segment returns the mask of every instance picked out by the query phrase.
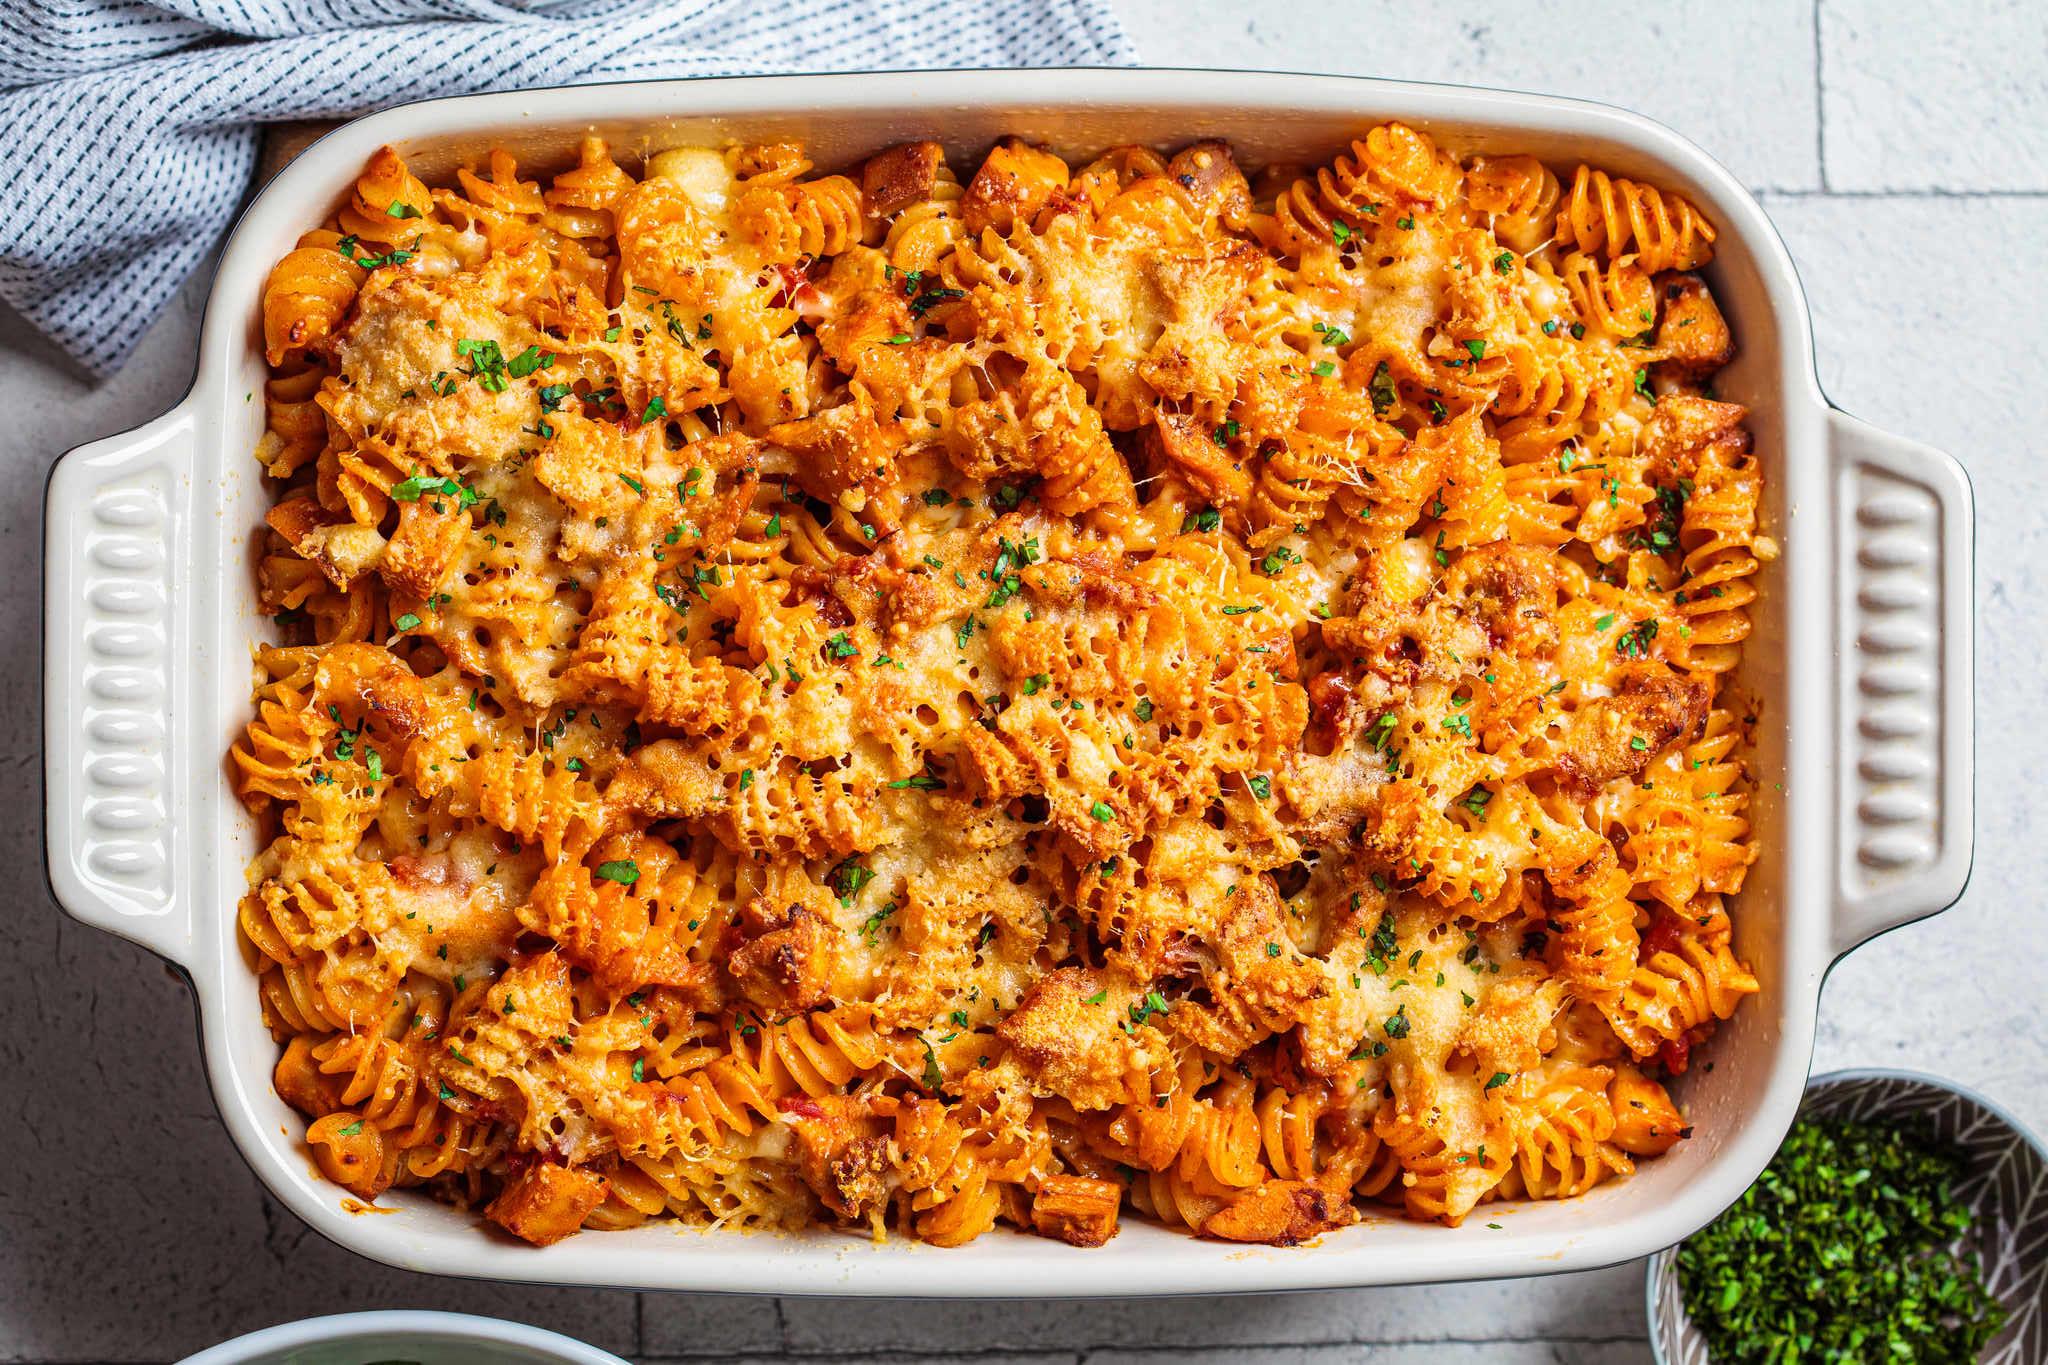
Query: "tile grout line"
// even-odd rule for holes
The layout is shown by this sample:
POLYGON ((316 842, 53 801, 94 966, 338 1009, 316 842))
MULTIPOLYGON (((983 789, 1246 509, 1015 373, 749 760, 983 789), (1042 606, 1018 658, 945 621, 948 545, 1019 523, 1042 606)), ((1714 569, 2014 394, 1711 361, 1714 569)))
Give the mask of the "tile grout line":
POLYGON ((1813 53, 1813 69, 1816 100, 1816 152, 1820 191, 1826 195, 1831 189, 1826 156, 1826 91, 1824 75, 1823 16, 1823 0, 1812 0, 1813 53))
MULTIPOLYGON (((872 1361, 907 1360, 929 1361, 1002 1359, 1071 1361, 1079 1365, 1098 1355, 1156 1356, 1171 1353, 1184 1356, 1203 1352, 1219 1357, 1244 1351, 1296 1351, 1305 1353, 1442 1347, 1536 1345, 1588 1347, 1638 1344, 1646 1340, 1641 1334, 1620 1336, 1530 1336, 1370 1340, 1283 1341, 1195 1347, 1180 1345, 1107 1344, 1061 1348, 990 1348, 966 1351, 880 1347, 849 1351, 819 1351, 800 1348, 768 1353, 713 1351, 694 1354, 632 1355, 640 1365, 700 1365, 707 1361, 799 1361, 856 1365, 872 1361)), ((5 1365, 161 1365, 161 1357, 16 1357, 5 1365)))
POLYGON ((1760 198, 1794 200, 1859 200, 1954 201, 2001 200, 2029 201, 2048 200, 2048 189, 1987 189, 1969 190, 1938 188, 1900 189, 1867 189, 1859 190, 1837 189, 1816 190, 1808 189, 1757 187, 1751 191, 1760 198))
POLYGON ((999 1346, 965 1350, 895 1345, 840 1350, 784 1345, 778 1352, 758 1353, 721 1351, 637 1357, 646 1365, 690 1365, 710 1359, 777 1360, 853 1363, 876 1360, 962 1360, 1047 1357, 1083 1360, 1103 1354, 1149 1355, 1289 1350, 1310 1351, 1518 1345, 1583 1346, 1625 1345, 1644 1341, 1643 1334, 1607 1335, 1575 1335, 1567 1333, 1487 1337, 1344 1339, 1301 1342, 1284 1340, 1222 1344, 1205 1347, 1100 1342, 1066 1347, 999 1346))

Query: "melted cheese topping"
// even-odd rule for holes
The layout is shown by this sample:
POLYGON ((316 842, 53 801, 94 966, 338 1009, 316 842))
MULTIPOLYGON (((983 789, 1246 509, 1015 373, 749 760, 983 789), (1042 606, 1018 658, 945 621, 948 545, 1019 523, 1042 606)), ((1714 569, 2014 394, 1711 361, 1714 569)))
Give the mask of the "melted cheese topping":
POLYGON ((264 301, 277 376, 263 458, 282 483, 261 584, 293 643, 260 651, 256 716, 234 754, 241 792, 273 829, 240 915, 284 1057, 277 1074, 327 1172, 363 1196, 423 1183, 537 1242, 659 1215, 753 1226, 832 1218, 956 1245, 1006 1218, 1083 1245, 1110 1236, 1123 1207, 1216 1237, 1292 1243, 1351 1221, 1362 1199, 1454 1223, 1485 1198, 1573 1195, 1671 1144, 1681 1124, 1659 1082, 1756 984, 1733 955, 1725 905, 1750 861, 1738 724, 1719 696, 1748 625, 1759 478, 1739 409, 1702 396, 1727 330, 1690 275, 1712 235, 1682 203, 1630 219, 1705 235, 1634 243, 1578 205, 1525 257, 1501 246, 1560 185, 1526 157, 1468 172, 1417 132, 1385 125, 1318 176, 1258 201, 1220 143, 1161 157, 1123 148, 1076 171, 1042 150, 1004 144, 962 190, 929 143, 889 150, 855 178, 814 175, 796 146, 662 151, 636 181, 596 143, 545 191, 503 157, 432 192, 381 153, 338 223, 281 262, 264 301))

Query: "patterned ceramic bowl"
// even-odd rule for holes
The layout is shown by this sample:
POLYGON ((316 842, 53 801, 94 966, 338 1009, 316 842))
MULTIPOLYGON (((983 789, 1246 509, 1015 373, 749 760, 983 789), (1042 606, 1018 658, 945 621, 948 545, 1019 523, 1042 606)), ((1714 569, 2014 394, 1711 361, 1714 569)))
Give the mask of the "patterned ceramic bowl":
POLYGON ((226 1342, 187 1358, 182 1365, 361 1365, 362 1361, 412 1365, 628 1365, 618 1357, 562 1335, 519 1323, 462 1314, 428 1311, 376 1311, 320 1317, 282 1324, 226 1342))
MULTIPOLYGON (((1906 1071, 1854 1070, 1829 1073, 1810 1082, 1800 1109, 1800 1117, 1917 1120, 1967 1153, 1972 1169, 1955 1194, 1971 1211, 1989 1288, 2008 1308, 2008 1324, 1983 1352, 1980 1365, 2033 1365, 2048 1359, 2048 1148, 1996 1104, 1973 1092, 1935 1077, 1906 1071)), ((1685 1313, 1674 1246, 1649 1258, 1646 1293, 1651 1345, 1658 1365, 1712 1365, 1706 1342, 1685 1313)))

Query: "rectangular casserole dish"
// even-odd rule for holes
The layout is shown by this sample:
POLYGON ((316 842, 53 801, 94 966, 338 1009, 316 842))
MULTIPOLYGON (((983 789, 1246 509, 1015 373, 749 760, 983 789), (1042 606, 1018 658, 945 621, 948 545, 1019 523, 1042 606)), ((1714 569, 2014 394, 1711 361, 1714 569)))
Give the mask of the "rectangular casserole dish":
POLYGON ((1680 1240, 1714 1216, 1757 1176, 1793 1118, 1808 1069, 1821 979, 1834 958, 1875 934, 1947 906, 1962 892, 1971 856, 1971 491, 1954 460, 1833 411, 1816 385, 1806 304, 1786 250, 1757 204, 1721 166, 1661 125, 1602 106, 1550 98, 1359 79, 1246 73, 1084 70, 860 75, 651 82, 446 99, 389 110, 340 128, 298 159, 255 199, 227 245, 209 305, 197 378, 185 401, 150 425, 73 450, 54 469, 47 500, 46 722, 49 877, 66 911, 163 954, 193 981, 212 1089, 230 1134, 267 1186, 308 1224, 348 1248, 407 1269, 549 1283, 814 1294, 1056 1296, 1203 1293, 1427 1282, 1581 1269, 1632 1259, 1680 1240), (1456 1230, 1375 1218, 1297 1250, 1203 1242, 1138 1222, 1095 1252, 1001 1231, 956 1251, 828 1233, 746 1235, 649 1226, 533 1250, 418 1196, 391 1196, 386 1217, 349 1213, 346 1192, 318 1178, 269 1079, 276 1058, 233 927, 256 832, 230 791, 222 756, 247 717, 250 646, 268 630, 252 589, 255 534, 269 499, 251 452, 263 425, 259 297, 269 265, 340 202, 370 153, 389 142, 431 183, 501 144, 542 175, 572 162, 578 136, 597 131, 624 161, 673 144, 802 138, 825 168, 910 137, 937 136, 964 158, 1011 132, 1067 152, 1226 137, 1244 164, 1322 160, 1379 120, 1415 123, 1454 150, 1527 151, 1566 168, 1582 160, 1683 193, 1722 233, 1708 273, 1741 348, 1719 387, 1746 405, 1768 479, 1763 527, 1785 550, 1766 570, 1742 679, 1756 703, 1756 863, 1736 915, 1737 946, 1764 986, 1677 1088, 1696 1135, 1634 1176, 1568 1202, 1494 1206, 1456 1230))

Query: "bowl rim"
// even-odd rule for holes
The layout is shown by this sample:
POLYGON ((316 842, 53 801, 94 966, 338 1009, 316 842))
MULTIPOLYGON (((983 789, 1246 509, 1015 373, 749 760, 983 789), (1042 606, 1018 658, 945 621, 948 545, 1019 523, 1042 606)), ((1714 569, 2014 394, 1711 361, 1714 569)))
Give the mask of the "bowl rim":
POLYGON ((357 1336, 403 1332, 430 1339, 481 1345, 513 1345, 551 1352, 569 1365, 629 1365, 623 1358, 551 1329, 503 1318, 439 1310, 386 1309, 332 1314, 280 1323, 219 1342, 181 1359, 180 1365, 244 1365, 255 1352, 318 1345, 342 1345, 357 1336))
MULTIPOLYGON (((2003 1124, 2048 1165, 2048 1142, 2017 1118, 2007 1107, 1969 1084, 1908 1068, 1848 1067, 1812 1076, 1801 1096, 1800 1112, 1818 1091, 1838 1085, 1869 1080, 1901 1081, 1926 1089, 1947 1092, 1971 1101, 2003 1124)), ((1647 1336, 1654 1365, 1672 1365, 1656 1329, 1656 1288, 1662 1268, 1689 1236, 1644 1258, 1643 1303, 1647 1336)))

